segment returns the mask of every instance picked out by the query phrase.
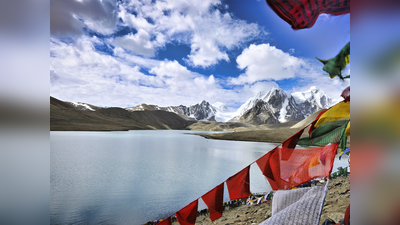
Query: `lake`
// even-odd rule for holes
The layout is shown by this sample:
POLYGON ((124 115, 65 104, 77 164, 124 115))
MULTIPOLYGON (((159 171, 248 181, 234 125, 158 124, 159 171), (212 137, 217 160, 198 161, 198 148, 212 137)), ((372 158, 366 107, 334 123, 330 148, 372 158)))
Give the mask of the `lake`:
MULTIPOLYGON (((50 224, 142 224, 150 220, 162 219, 177 211, 227 179, 275 147, 275 144, 250 142, 214 140, 204 138, 193 134, 201 132, 187 131, 155 130, 123 132, 50 132, 51 168, 50 179, 51 191, 50 224)), ((250 172, 250 188, 252 192, 265 192, 271 190, 269 185, 256 164, 252 164, 250 172)), ((347 165, 347 158, 340 161, 335 160, 335 167, 347 165)), ((225 184, 224 200, 229 201, 228 193, 225 184)), ((199 207, 205 209, 205 205, 200 199, 199 207)))

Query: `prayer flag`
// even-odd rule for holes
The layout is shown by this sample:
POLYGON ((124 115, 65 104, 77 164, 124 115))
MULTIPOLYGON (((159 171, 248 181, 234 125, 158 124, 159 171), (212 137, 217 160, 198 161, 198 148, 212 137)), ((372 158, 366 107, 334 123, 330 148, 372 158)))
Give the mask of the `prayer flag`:
POLYGON ((198 204, 198 200, 196 200, 191 203, 176 213, 176 216, 179 224, 182 225, 194 225, 196 221, 197 215, 198 204))
POLYGON ((279 187, 277 183, 275 181, 274 175, 271 167, 270 166, 270 159, 271 155, 275 153, 275 152, 278 147, 268 152, 263 156, 259 158, 256 162, 263 174, 268 180, 272 189, 275 190, 279 189, 279 187))
POLYGON ((344 102, 350 101, 350 86, 348 87, 344 90, 343 91, 341 95, 344 99, 344 102))
POLYGON ((163 220, 156 224, 161 225, 172 225, 171 218, 171 216, 163 220))
POLYGON ((299 145, 312 146, 312 145, 317 146, 324 146, 330 143, 338 143, 340 142, 344 144, 340 146, 342 147, 345 146, 346 142, 345 137, 346 139, 345 131, 346 127, 350 120, 346 119, 341 119, 336 121, 335 121, 322 125, 318 126, 311 134, 309 137, 302 138, 298 142, 299 145))
POLYGON ((311 134, 315 129, 315 125, 318 120, 322 115, 322 114, 326 112, 328 110, 322 110, 318 115, 314 121, 312 122, 308 132, 309 132, 309 135, 311 135, 311 134))
POLYGON ((290 159, 291 153, 296 146, 298 141, 300 138, 305 128, 302 129, 288 139, 283 142, 282 144, 282 148, 285 148, 286 150, 285 158, 282 158, 282 160, 288 160, 289 157, 290 159))
POLYGON ((202 196, 202 198, 205 203, 208 207, 211 221, 213 221, 221 217, 223 212, 223 200, 224 186, 224 182, 202 196))
POLYGON ((299 29, 308 28, 312 27, 320 14, 323 13, 334 15, 340 15, 350 13, 350 0, 266 0, 268 4, 278 16, 284 20, 291 25, 292 29, 299 29))
POLYGON ((342 119, 350 119, 350 102, 339 102, 339 103, 335 105, 329 109, 323 114, 321 116, 318 120, 315 125, 315 127, 319 127, 320 125, 324 125, 328 123, 342 119))
POLYGON ((285 157, 286 151, 288 149, 278 147, 269 152, 256 161, 264 175, 266 176, 273 190, 284 189, 289 189, 308 182, 317 177, 326 177, 330 176, 333 165, 334 157, 335 157, 338 143, 325 146, 324 147, 304 149, 293 149, 290 157, 285 157), (286 158, 288 160, 282 160, 282 158, 286 158))
POLYGON ((227 179, 226 182, 228 189, 229 195, 231 200, 238 199, 246 198, 247 197, 251 194, 250 190, 250 186, 249 173, 250 165, 239 172, 227 179))
POLYGON ((334 58, 327 60, 322 60, 318 58, 316 58, 324 64, 323 70, 327 72, 328 72, 330 77, 333 78, 336 76, 340 76, 340 79, 344 80, 344 78, 341 73, 341 72, 346 66, 346 65, 350 63, 350 42, 348 42, 334 58))

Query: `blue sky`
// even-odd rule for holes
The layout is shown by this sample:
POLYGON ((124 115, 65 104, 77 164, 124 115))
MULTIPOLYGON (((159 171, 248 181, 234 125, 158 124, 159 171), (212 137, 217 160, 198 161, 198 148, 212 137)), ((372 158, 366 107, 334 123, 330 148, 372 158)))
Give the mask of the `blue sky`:
MULTIPOLYGON (((50 51, 50 95, 65 101, 79 101, 101 106, 113 106, 126 107, 144 103, 164 106, 171 105, 190 105, 205 100, 211 103, 221 102, 233 108, 237 108, 247 100, 258 92, 268 90, 272 87, 279 87, 290 93, 307 90, 311 86, 317 86, 334 99, 338 99, 342 90, 349 85, 349 81, 344 82, 329 78, 322 69, 322 64, 315 59, 316 56, 325 59, 335 56, 350 39, 350 15, 336 16, 321 15, 312 28, 295 31, 272 11, 265 1, 249 0, 245 1, 239 0, 224 1, 216 0, 162 0, 124 1, 102 0, 75 0, 67 1, 51 0, 50 51)), ((348 66, 344 73, 351 72, 348 66)))

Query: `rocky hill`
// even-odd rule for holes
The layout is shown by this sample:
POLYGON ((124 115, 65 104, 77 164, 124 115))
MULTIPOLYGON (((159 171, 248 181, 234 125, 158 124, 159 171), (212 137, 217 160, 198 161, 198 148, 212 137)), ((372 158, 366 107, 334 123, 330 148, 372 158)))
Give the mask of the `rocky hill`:
POLYGON ((76 104, 69 102, 62 101, 52 97, 50 97, 50 130, 54 131, 58 130, 69 131, 67 130, 82 131, 100 131, 123 130, 159 129, 185 129, 193 123, 184 119, 175 113, 163 111, 128 111, 125 109, 116 107, 108 108, 99 107, 84 103, 76 104))

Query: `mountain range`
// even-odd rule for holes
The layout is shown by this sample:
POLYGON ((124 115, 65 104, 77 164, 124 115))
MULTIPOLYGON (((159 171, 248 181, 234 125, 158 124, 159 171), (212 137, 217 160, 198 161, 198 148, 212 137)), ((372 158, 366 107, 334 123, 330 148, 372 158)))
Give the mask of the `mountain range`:
POLYGON ((313 86, 308 90, 304 92, 296 92, 289 94, 279 88, 273 88, 268 91, 259 92, 254 96, 250 98, 234 112, 231 112, 227 106, 220 102, 212 104, 204 100, 196 104, 188 106, 181 105, 177 106, 169 106, 163 107, 144 103, 133 107, 123 108, 114 107, 108 108, 100 107, 85 103, 77 102, 66 102, 50 97, 51 112, 51 125, 53 130, 68 129, 64 127, 76 127, 70 129, 78 129, 95 130, 114 130, 113 126, 120 127, 117 129, 186 129, 189 125, 198 121, 237 122, 247 124, 259 125, 264 124, 279 124, 300 121, 321 109, 329 108, 333 103, 331 98, 318 88, 313 86))
POLYGON ((126 108, 126 110, 131 111, 155 110, 160 110, 165 111, 172 112, 177 114, 183 118, 188 120, 201 121, 216 121, 215 116, 218 110, 227 110, 227 107, 221 103, 220 103, 215 106, 213 106, 208 102, 204 100, 196 104, 189 106, 180 105, 178 106, 173 106, 161 107, 156 105, 152 105, 142 104, 132 107, 126 108))
POLYGON ((273 124, 300 121, 319 110, 329 108, 334 101, 320 89, 314 86, 313 85, 310 89, 304 92, 296 92, 289 94, 279 88, 273 88, 267 92, 259 92, 253 97, 247 100, 236 112, 234 117, 229 121, 234 122, 245 122, 255 124, 273 124))
POLYGON ((175 113, 188 120, 204 121, 231 122, 241 122, 255 124, 273 124, 300 121, 319 110, 329 108, 333 103, 332 99, 328 96, 319 88, 313 86, 305 92, 296 92, 289 94, 279 88, 273 88, 268 91, 263 91, 250 98, 235 112, 230 112, 227 106, 220 102, 212 104, 204 100, 199 103, 189 106, 182 106, 184 105, 163 107, 155 105, 140 104, 140 105, 126 109, 131 111, 154 110, 161 110, 175 113))

